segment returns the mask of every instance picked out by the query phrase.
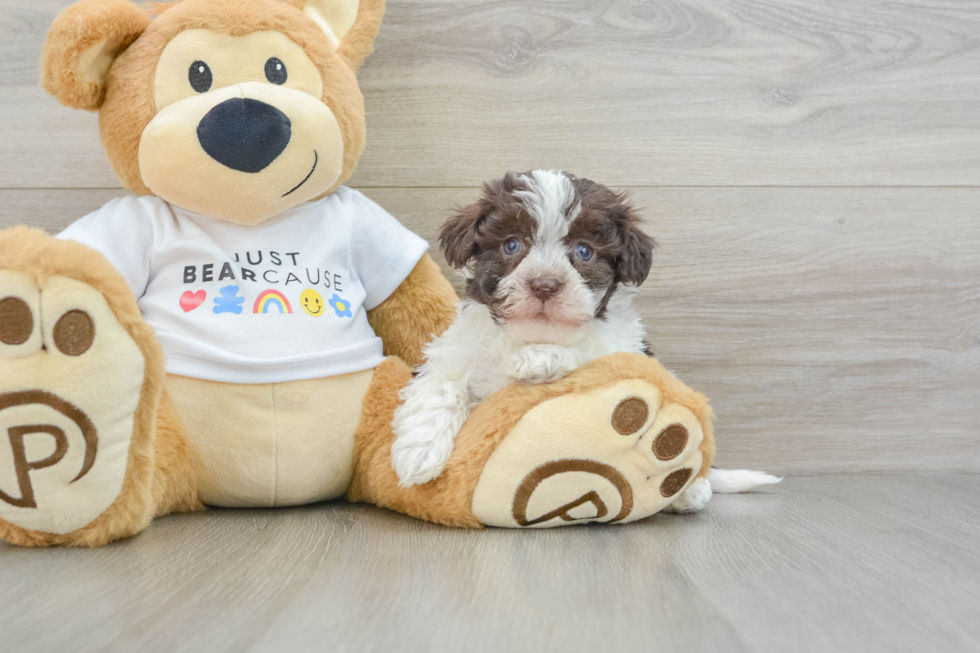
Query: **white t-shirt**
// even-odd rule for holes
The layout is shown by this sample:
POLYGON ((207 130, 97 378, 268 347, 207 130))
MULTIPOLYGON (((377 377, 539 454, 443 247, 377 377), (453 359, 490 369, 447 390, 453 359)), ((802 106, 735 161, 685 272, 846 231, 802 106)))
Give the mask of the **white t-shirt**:
POLYGON ((427 243, 358 191, 343 187, 324 199, 303 204, 254 226, 243 226, 186 211, 157 197, 119 198, 68 227, 59 237, 84 243, 103 253, 126 278, 148 323, 153 327, 166 353, 168 373, 230 383, 269 383, 330 376, 369 369, 383 361, 382 343, 368 323, 366 312, 381 303, 401 284, 428 248, 427 243))

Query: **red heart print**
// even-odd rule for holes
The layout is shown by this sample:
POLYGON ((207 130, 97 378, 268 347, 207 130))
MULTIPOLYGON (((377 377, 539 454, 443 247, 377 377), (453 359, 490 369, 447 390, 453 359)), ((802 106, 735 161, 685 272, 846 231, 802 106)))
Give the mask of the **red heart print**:
POLYGON ((203 289, 196 292, 186 291, 180 296, 180 305, 184 312, 189 312, 195 309, 205 302, 206 293, 203 289))

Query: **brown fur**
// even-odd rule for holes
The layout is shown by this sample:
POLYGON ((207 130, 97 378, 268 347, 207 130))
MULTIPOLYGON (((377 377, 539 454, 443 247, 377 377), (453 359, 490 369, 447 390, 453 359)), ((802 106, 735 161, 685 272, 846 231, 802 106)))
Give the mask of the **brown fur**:
POLYGON ((322 31, 291 2, 280 0, 189 0, 157 5, 158 17, 149 24, 146 13, 125 0, 84 0, 60 15, 45 45, 42 61, 46 89, 68 106, 100 109, 100 129, 104 148, 116 173, 128 189, 140 195, 151 194, 140 174, 138 156, 141 135, 156 113, 154 94, 155 68, 162 52, 171 39, 185 29, 207 29, 238 36, 261 30, 274 30, 285 34, 302 47, 317 67, 324 81, 322 101, 329 106, 338 121, 345 146, 342 175, 323 196, 332 192, 350 177, 363 151, 366 140, 363 99, 355 75, 356 68, 371 52, 384 10, 384 0, 364 0, 355 23, 338 51, 334 51, 322 31), (72 69, 83 49, 104 36, 114 36, 132 44, 114 61, 104 88, 84 85, 64 71, 72 69), (85 11, 93 11, 93 7, 99 9, 91 20, 94 25, 73 39, 71 29, 85 11), (140 25, 146 29, 133 44, 140 25))
MULTIPOLYGON (((443 226, 440 235, 440 244, 448 262, 454 267, 472 266, 473 274, 467 282, 466 296, 488 307, 496 320, 503 322, 502 306, 507 299, 496 295, 499 282, 519 265, 534 244, 537 223, 515 192, 529 190, 523 178, 530 173, 510 173, 484 185, 482 196, 473 204, 456 210, 443 226), (503 244, 516 236, 524 246, 517 254, 509 255, 503 249, 503 244)), ((641 285, 649 274, 655 241, 642 230, 642 220, 625 193, 619 193, 590 180, 564 173, 572 183, 576 196, 567 209, 578 206, 581 212, 570 224, 566 242, 571 251, 577 243, 592 247, 594 255, 588 262, 569 254, 571 262, 590 289, 607 292, 595 311, 597 318, 603 318, 609 300, 619 284, 641 285)))
POLYGON ((438 265, 426 254, 392 295, 368 313, 368 320, 377 335, 383 340, 385 356, 397 356, 410 365, 420 365, 423 361, 422 348, 434 337, 442 334, 455 318, 456 295, 450 284, 442 274, 438 265))
POLYGON ((105 84, 83 78, 80 74, 79 59, 86 50, 103 39, 107 38, 119 41, 119 47, 124 50, 146 29, 150 22, 149 18, 143 10, 127 0, 84 0, 63 10, 53 23, 43 47, 41 66, 41 85, 66 106, 93 111, 100 107, 105 97, 105 84))
POLYGON ((168 394, 163 391, 157 418, 155 447, 156 461, 156 473, 154 477, 153 493, 154 517, 173 513, 199 511, 205 509, 198 498, 197 485, 191 462, 191 452, 184 426, 168 394))
MULTIPOLYGON (((356 70, 373 51, 375 39, 379 31, 385 11, 386 0, 361 0, 359 4, 358 13, 354 23, 338 48, 338 54, 346 59, 352 67, 356 70)), ((182 0, 177 0, 173 2, 152 2, 149 13, 153 15, 159 15, 182 0)), ((307 0, 278 0, 300 10, 307 4, 307 0)))
POLYGON ((373 51, 375 39, 379 31, 385 10, 385 0, 360 0, 357 20, 341 43, 338 53, 345 58, 356 70, 373 51))
POLYGON ((644 379, 663 389, 663 402, 672 402, 688 408, 698 419, 704 434, 702 445, 703 464, 698 476, 706 476, 714 458, 713 414, 706 398, 677 380, 657 362, 634 354, 614 354, 584 366, 556 383, 529 386, 513 384, 498 392, 475 409, 457 437, 454 450, 444 472, 432 482, 407 488, 399 487, 397 477, 391 466, 390 451, 393 438, 390 425, 398 401, 397 392, 411 377, 410 369, 398 359, 388 359, 378 368, 364 401, 361 424, 355 436, 355 456, 354 475, 349 492, 349 500, 372 503, 419 518, 451 526, 477 528, 482 526, 472 512, 473 495, 484 468, 492 453, 525 414, 540 403, 559 396, 577 392, 586 392, 627 379, 644 379))
POLYGON ((0 260, 5 270, 18 271, 28 275, 41 287, 50 276, 61 276, 82 281, 102 293, 119 322, 139 347, 145 359, 144 381, 135 417, 126 475, 120 494, 105 512, 85 527, 64 535, 41 533, 27 530, 0 520, 0 538, 19 545, 40 546, 56 544, 80 546, 98 546, 113 540, 134 535, 147 526, 155 513, 156 497, 165 498, 174 506, 200 507, 186 495, 193 484, 186 480, 180 481, 181 470, 187 470, 186 447, 181 429, 169 428, 156 432, 156 418, 160 409, 164 375, 164 356, 152 330, 144 321, 132 293, 123 278, 102 255, 89 248, 74 242, 55 240, 36 229, 18 227, 0 233, 0 260), (166 465, 171 471, 166 479, 156 474, 159 465, 166 465))
POLYGON ((631 202, 627 192, 616 192, 605 186, 584 178, 569 175, 581 203, 581 212, 569 228, 569 241, 584 239, 591 242, 597 255, 594 260, 599 259, 608 264, 614 274, 615 282, 638 286, 646 280, 652 265, 652 254, 657 243, 642 230, 643 221, 631 202))
POLYGON ((501 179, 485 184, 483 194, 475 203, 456 211, 443 226, 440 233, 440 246, 447 260, 453 267, 460 268, 471 265, 474 273, 467 280, 465 293, 468 298, 488 306, 495 318, 503 320, 500 310, 503 299, 496 295, 500 280, 520 264, 529 249, 536 227, 536 222, 525 209, 523 204, 511 191, 524 186, 513 172, 501 179), (517 255, 506 255, 502 250, 503 243, 516 235, 524 245, 517 255))

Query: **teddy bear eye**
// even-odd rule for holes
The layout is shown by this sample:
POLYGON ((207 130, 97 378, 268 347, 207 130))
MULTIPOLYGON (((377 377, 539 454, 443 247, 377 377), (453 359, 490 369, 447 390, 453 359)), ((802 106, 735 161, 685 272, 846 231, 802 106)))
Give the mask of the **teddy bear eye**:
POLYGON ((190 84, 195 91, 199 93, 207 92, 211 88, 213 81, 212 72, 206 63, 202 61, 196 61, 190 66, 188 75, 190 84))
POLYGON ((288 76, 286 68, 283 62, 279 58, 273 57, 268 59, 265 65, 265 74, 268 81, 274 84, 281 85, 285 83, 288 76))

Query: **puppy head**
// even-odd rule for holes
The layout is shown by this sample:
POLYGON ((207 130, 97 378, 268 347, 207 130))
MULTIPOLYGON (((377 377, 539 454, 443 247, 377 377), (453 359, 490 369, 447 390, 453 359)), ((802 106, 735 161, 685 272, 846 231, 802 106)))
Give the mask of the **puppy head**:
POLYGON ((479 201, 456 212, 443 227, 440 242, 448 263, 457 268, 466 268, 468 298, 488 306, 495 321, 523 341, 567 343, 575 341, 586 324, 605 315, 608 303, 619 284, 640 285, 647 278, 652 262, 653 239, 641 230, 641 220, 626 197, 592 181, 561 172, 537 170, 519 174, 511 173, 486 185, 479 201))

